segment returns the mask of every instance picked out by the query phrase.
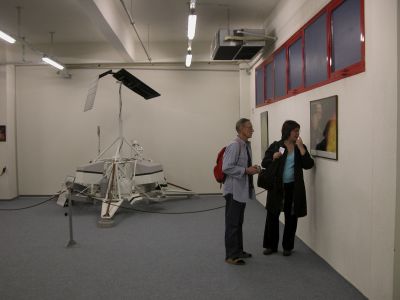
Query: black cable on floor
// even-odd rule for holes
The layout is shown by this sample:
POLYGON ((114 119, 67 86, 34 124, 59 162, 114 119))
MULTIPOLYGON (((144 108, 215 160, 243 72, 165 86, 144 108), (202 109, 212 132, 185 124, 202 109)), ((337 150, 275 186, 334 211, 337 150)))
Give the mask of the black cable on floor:
MULTIPOLYGON (((160 214, 170 215, 191 214, 200 213, 217 210, 220 209, 225 208, 226 205, 224 205, 208 209, 192 211, 176 212, 162 212, 150 211, 132 208, 120 206, 111 203, 110 205, 113 206, 117 206, 122 209, 128 210, 145 213, 160 214)), ((63 193, 58 193, 45 200, 35 204, 29 206, 18 208, 0 208, 0 211, 17 211, 24 210, 36 207, 44 204, 54 199, 60 195, 65 192, 61 192, 63 193)), ((91 197, 94 200, 100 202, 105 203, 105 201, 91 197)), ((256 197, 257 196, 265 192, 265 190, 256 194, 256 197)))
POLYGON ((29 206, 18 208, 0 208, 0 211, 17 211, 24 210, 36 207, 44 204, 48 202, 49 202, 57 197, 63 193, 64 193, 63 191, 62 193, 58 193, 45 200, 35 204, 29 206))
POLYGON ((225 208, 226 205, 222 205, 224 206, 220 206, 208 209, 193 211, 175 212, 163 212, 149 211, 132 208, 126 207, 120 207, 120 208, 133 211, 147 213, 159 214, 170 215, 178 215, 189 214, 193 214, 207 212, 216 210, 220 209, 225 208))

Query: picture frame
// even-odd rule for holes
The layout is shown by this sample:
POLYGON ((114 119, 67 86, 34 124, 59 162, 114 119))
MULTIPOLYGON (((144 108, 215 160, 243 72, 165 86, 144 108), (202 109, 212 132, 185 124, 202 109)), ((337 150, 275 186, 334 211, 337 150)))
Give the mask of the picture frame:
POLYGON ((267 111, 260 113, 260 124, 261 144, 261 159, 263 158, 266 150, 268 149, 269 145, 269 133, 268 115, 268 111, 267 111))
POLYGON ((0 125, 0 142, 6 142, 6 126, 4 125, 0 125))
POLYGON ((338 160, 338 95, 332 96, 316 100, 310 101, 310 152, 313 156, 325 158, 334 160, 338 160))

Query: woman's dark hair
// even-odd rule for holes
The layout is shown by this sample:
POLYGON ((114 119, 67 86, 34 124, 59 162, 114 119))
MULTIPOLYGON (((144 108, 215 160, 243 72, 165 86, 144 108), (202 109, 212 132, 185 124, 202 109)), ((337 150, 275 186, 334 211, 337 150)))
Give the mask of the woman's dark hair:
POLYGON ((291 131, 298 128, 299 130, 300 128, 300 123, 299 125, 296 121, 290 120, 288 120, 284 122, 282 128, 282 140, 285 140, 289 138, 291 131))

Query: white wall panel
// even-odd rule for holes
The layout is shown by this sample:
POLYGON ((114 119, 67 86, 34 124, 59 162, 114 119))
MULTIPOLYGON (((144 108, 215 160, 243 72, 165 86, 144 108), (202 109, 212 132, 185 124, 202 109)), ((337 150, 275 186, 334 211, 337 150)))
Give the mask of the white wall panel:
MULTIPOLYGON (((146 155, 163 164, 168 181, 184 186, 199 192, 219 192, 219 186, 213 179, 212 170, 218 150, 235 135, 234 124, 239 115, 239 73, 235 71, 140 70, 131 69, 132 73, 159 92, 163 96, 147 101, 123 87, 123 114, 125 136, 129 141, 137 140, 143 145, 146 155)), ((117 134, 118 86, 110 75, 100 81, 95 106, 92 111, 84 113, 83 107, 90 81, 105 70, 71 70, 72 79, 62 79, 55 75, 53 70, 47 67, 17 67, 17 104, 19 183, 20 194, 51 194, 57 191, 67 174, 74 174, 75 167, 94 158, 97 152, 97 142, 96 127, 100 125, 102 134, 102 146, 111 143, 117 134)))

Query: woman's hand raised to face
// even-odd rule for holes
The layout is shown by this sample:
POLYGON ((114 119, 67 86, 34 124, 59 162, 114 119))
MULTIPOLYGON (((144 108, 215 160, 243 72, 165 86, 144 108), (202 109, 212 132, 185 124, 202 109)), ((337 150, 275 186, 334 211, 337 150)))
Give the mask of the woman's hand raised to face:
POLYGON ((302 137, 298 137, 297 141, 296 139, 296 144, 301 153, 301 155, 304 155, 306 152, 303 142, 301 138, 302 137))

